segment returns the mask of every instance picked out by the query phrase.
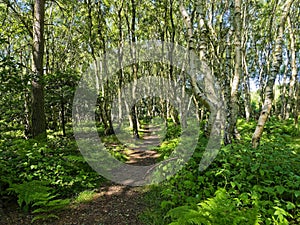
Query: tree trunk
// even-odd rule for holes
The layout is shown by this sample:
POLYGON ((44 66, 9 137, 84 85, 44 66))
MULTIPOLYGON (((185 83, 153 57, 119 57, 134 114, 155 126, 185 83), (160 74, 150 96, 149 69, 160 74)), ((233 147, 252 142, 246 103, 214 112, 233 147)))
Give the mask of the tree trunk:
POLYGON ((235 0, 234 21, 235 33, 235 37, 234 39, 235 43, 235 47, 234 74, 231 85, 231 97, 230 101, 231 109, 229 129, 229 143, 233 142, 232 141, 231 138, 239 139, 239 134, 236 127, 239 109, 238 100, 238 91, 241 75, 242 77, 242 62, 241 41, 241 33, 242 29, 241 24, 242 26, 241 13, 241 0, 235 0))
POLYGON ((248 122, 250 121, 252 108, 251 107, 251 99, 250 90, 249 79, 249 75, 248 71, 245 56, 244 59, 244 68, 245 72, 244 81, 244 86, 243 91, 244 97, 245 115, 247 123, 248 122))
POLYGON ((278 25, 277 32, 277 37, 276 37, 274 49, 272 57, 273 58, 273 62, 271 66, 270 75, 266 85, 265 94, 265 98, 258 122, 254 133, 252 137, 252 146, 253 148, 257 148, 260 142, 261 137, 263 132, 264 126, 270 113, 272 107, 272 103, 274 98, 273 88, 277 74, 278 74, 282 60, 282 43, 285 24, 289 11, 290 8, 294 0, 287 0, 284 6, 282 15, 280 19, 280 24, 278 25))
POLYGON ((223 91, 226 104, 226 122, 224 138, 224 144, 226 145, 231 143, 230 123, 231 115, 231 107, 230 100, 231 102, 230 95, 230 91, 231 93, 230 86, 230 80, 232 76, 231 61, 231 43, 230 39, 232 31, 227 33, 226 50, 226 59, 225 63, 224 76, 222 77, 223 83, 222 82, 223 87, 223 91))
POLYGON ((251 117, 252 109, 251 104, 250 85, 250 77, 248 69, 248 65, 246 57, 247 55, 246 51, 246 47, 248 40, 248 35, 249 31, 247 28, 247 16, 248 18, 247 9, 247 4, 244 4, 243 14, 242 18, 243 24, 242 46, 242 65, 244 73, 243 80, 244 87, 243 90, 244 99, 245 117, 247 122, 249 122, 251 117))
POLYGON ((122 115, 123 117, 122 108, 122 95, 121 91, 122 87, 122 82, 124 77, 123 58, 123 38, 122 19, 123 1, 119 4, 121 4, 120 8, 118 10, 118 20, 119 38, 118 59, 120 70, 118 80, 118 127, 119 125, 118 129, 120 128, 122 121, 122 115))
POLYGON ((291 57, 290 61, 292 70, 290 81, 288 97, 286 111, 285 117, 287 120, 290 116, 294 107, 296 104, 296 91, 295 86, 297 79, 297 72, 296 57, 295 40, 295 36, 291 22, 290 16, 289 18, 288 16, 287 23, 288 21, 288 26, 290 33, 290 49, 291 57))
POLYGON ((65 126, 66 128, 65 113, 65 103, 63 95, 61 98, 61 121, 63 134, 64 138, 66 135, 66 131, 65 126))
POLYGON ((33 73, 32 86, 32 134, 34 138, 38 137, 42 138, 46 138, 46 122, 44 104, 44 98, 43 75, 43 66, 44 44, 44 26, 45 4, 45 0, 35 0, 34 4, 33 33, 33 58, 32 69, 33 73))
POLYGON ((299 115, 299 111, 300 107, 299 108, 300 102, 300 96, 299 83, 296 83, 296 101, 294 115, 294 123, 296 128, 299 129, 298 122, 299 115))
POLYGON ((135 47, 136 41, 135 31, 136 15, 136 7, 135 0, 131 0, 132 11, 131 30, 130 28, 131 34, 131 52, 134 64, 133 62, 132 66, 133 80, 132 90, 133 104, 131 107, 131 110, 130 110, 132 122, 133 135, 135 138, 139 138, 138 129, 138 123, 136 103, 136 95, 135 97, 137 78, 138 70, 138 66, 136 62, 136 51, 135 47))
POLYGON ((282 89, 280 97, 281 99, 281 104, 280 115, 281 113, 280 118, 283 119, 284 119, 286 114, 286 92, 287 80, 286 82, 287 78, 288 68, 288 64, 285 65, 285 70, 283 76, 282 86, 281 90, 282 89))
MULTIPOLYGON (((103 64, 100 65, 101 69, 99 75, 100 75, 101 89, 102 98, 101 99, 100 104, 102 104, 100 110, 102 110, 101 114, 100 115, 105 129, 104 133, 106 134, 104 135, 110 135, 114 134, 113 124, 112 121, 110 108, 111 106, 111 97, 112 99, 110 88, 109 80, 105 77, 108 73, 108 61, 106 53, 107 53, 106 42, 105 36, 103 33, 104 26, 105 24, 105 20, 101 7, 101 2, 99 6, 97 1, 97 7, 98 11, 97 18, 97 33, 101 42, 102 46, 101 47, 103 51, 103 64)), ((90 46, 93 46, 92 42, 95 40, 91 39, 92 35, 93 20, 92 13, 92 1, 87 1, 88 6, 89 24, 89 29, 90 46)), ((91 47, 93 57, 95 57, 94 48, 91 47)))
MULTIPOLYGON (((218 99, 217 93, 215 91, 214 84, 213 71, 210 71, 210 72, 206 74, 204 83, 203 90, 200 90, 199 86, 198 86, 196 77, 194 76, 189 76, 193 92, 197 100, 198 101, 206 107, 207 107, 210 112, 210 118, 215 118, 219 112, 218 113, 215 106, 220 102, 216 102, 218 99)), ((191 17, 190 16, 182 4, 181 4, 179 8, 185 24, 187 29, 188 43, 188 47, 190 51, 194 51, 195 49, 195 40, 191 17)), ((205 66, 205 61, 204 56, 206 55, 204 43, 203 41, 203 45, 200 51, 200 55, 202 55, 201 61, 203 61, 205 66)), ((212 128, 212 124, 208 122, 207 135, 209 136, 211 132, 212 128)), ((195 65, 191 59, 189 56, 189 61, 190 65, 195 65)), ((207 71, 211 69, 207 68, 206 68, 207 71)), ((221 135, 221 128, 219 131, 221 135)), ((195 69, 197 68, 193 68, 191 69, 195 69)))

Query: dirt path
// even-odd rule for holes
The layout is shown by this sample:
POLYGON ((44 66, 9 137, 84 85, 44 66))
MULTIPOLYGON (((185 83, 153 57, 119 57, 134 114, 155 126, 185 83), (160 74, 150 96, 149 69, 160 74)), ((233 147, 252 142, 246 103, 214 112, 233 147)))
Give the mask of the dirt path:
MULTIPOLYGON (((33 224, 60 225, 142 225, 138 217, 148 206, 143 201, 143 197, 145 193, 145 188, 120 185, 111 182, 107 182, 100 187, 95 195, 93 200, 87 203, 82 203, 78 205, 72 205, 66 210, 58 213, 59 219, 52 221, 38 221, 33 224)), ((154 164, 159 156, 156 151, 150 149, 161 144, 158 136, 154 134, 156 128, 144 129, 144 135, 143 140, 138 143, 127 152, 129 159, 127 163, 131 165, 150 165, 154 164)), ((15 210, 6 211, 4 216, 0 220, 0 225, 21 224, 29 224, 33 217, 33 215, 26 215, 15 208, 15 210)))
POLYGON ((138 166, 146 166, 150 165, 155 164, 159 155, 155 150, 151 150, 160 145, 160 141, 159 136, 154 133, 160 130, 159 129, 158 127, 147 127, 139 131, 141 131, 144 134, 142 139, 137 140, 134 146, 130 147, 130 149, 127 153, 129 157, 129 159, 126 163, 131 165, 138 166))

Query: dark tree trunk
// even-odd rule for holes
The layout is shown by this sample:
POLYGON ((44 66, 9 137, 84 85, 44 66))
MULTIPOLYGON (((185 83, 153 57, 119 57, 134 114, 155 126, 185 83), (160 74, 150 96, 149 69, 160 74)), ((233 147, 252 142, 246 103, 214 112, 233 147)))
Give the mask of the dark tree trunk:
POLYGON ((132 64, 133 82, 132 89, 133 105, 131 106, 131 110, 130 110, 132 122, 133 135, 135 138, 139 138, 138 129, 138 124, 137 111, 135 103, 136 98, 135 93, 137 79, 138 73, 138 66, 136 62, 136 51, 135 47, 136 39, 135 31, 136 27, 135 28, 136 18, 136 5, 135 0, 131 0, 132 11, 131 30, 130 28, 131 36, 131 52, 133 60, 134 63, 132 64))
POLYGON ((45 4, 45 0, 37 0, 34 2, 33 35, 33 58, 32 69, 33 73, 32 84, 32 134, 34 138, 38 137, 42 138, 46 138, 46 122, 44 104, 44 98, 43 75, 43 66, 44 44, 44 26, 45 4))

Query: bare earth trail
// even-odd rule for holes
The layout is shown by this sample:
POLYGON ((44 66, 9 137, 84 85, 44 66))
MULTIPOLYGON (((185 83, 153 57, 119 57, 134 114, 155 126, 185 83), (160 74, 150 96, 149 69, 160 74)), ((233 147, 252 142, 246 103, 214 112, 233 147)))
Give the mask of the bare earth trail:
MULTIPOLYGON (((68 209, 58 213, 59 219, 48 221, 39 220, 33 224, 58 225, 143 225, 139 220, 139 215, 148 207, 143 201, 143 197, 145 194, 145 187, 135 187, 116 184, 111 182, 107 182, 101 186, 95 195, 93 200, 87 203, 83 203, 71 205, 68 209)), ((160 139, 155 133, 155 127, 147 128, 143 130, 144 136, 142 140, 135 144, 127 153, 129 159, 126 163, 136 166, 148 166, 156 163, 159 156, 157 152, 151 149, 160 144, 160 139)), ((5 216, 0 219, 0 225, 23 224, 30 224, 33 217, 33 215, 24 215, 24 213, 16 211, 18 209, 5 212, 5 216)))

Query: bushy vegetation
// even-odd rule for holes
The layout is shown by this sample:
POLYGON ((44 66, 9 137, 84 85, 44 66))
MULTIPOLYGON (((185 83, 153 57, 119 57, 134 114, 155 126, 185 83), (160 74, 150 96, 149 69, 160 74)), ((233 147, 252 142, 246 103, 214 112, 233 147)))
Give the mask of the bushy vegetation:
POLYGON ((149 202, 154 207, 143 215, 143 220, 152 224, 151 220, 157 224, 263 224, 300 224, 300 218, 300 161, 299 150, 300 140, 298 130, 293 126, 292 121, 281 122, 271 119, 267 125, 265 133, 259 148, 253 149, 249 142, 254 127, 254 123, 239 122, 239 129, 244 139, 222 148, 214 161, 205 172, 199 172, 198 168, 206 143, 206 138, 201 136, 193 157, 183 169, 159 188, 154 188, 150 195, 155 195, 158 200, 149 202))
POLYGON ((53 218, 57 218, 59 217, 52 213, 56 210, 61 209, 68 205, 70 201, 69 199, 56 199, 57 195, 53 195, 53 190, 49 186, 49 182, 33 180, 32 181, 21 183, 23 184, 11 184, 9 189, 7 190, 17 194, 19 206, 28 212, 30 206, 37 208, 31 212, 41 214, 34 217, 33 221, 40 219, 53 218), (44 215, 39 213, 45 213, 44 215))
MULTIPOLYGON (((0 149, 0 172, 1 170, 0 184, 1 190, 0 195, 1 199, 12 199, 16 198, 20 207, 27 211, 29 210, 38 213, 50 212, 46 217, 55 216, 51 212, 64 206, 69 202, 69 198, 73 197, 82 190, 97 188, 103 179, 95 171, 91 169, 82 156, 77 148, 75 141, 70 138, 64 138, 57 136, 49 136, 48 141, 38 141, 33 139, 29 140, 24 139, 17 131, 12 131, 1 134, 0 149)), ((40 218, 38 214, 36 218, 40 218)))
MULTIPOLYGON (((300 220, 300 159, 299 155, 300 147, 299 131, 295 128, 292 121, 281 122, 271 118, 267 125, 259 148, 253 149, 250 144, 251 135, 255 127, 255 123, 239 121, 239 130, 243 138, 230 145, 222 147, 217 157, 206 171, 199 172, 198 167, 208 139, 200 132, 198 145, 192 157, 183 169, 158 187, 152 187, 147 199, 150 207, 142 216, 143 221, 148 224, 279 224, 299 224, 300 220)), ((78 202, 86 201, 79 198, 91 199, 93 195, 88 191, 98 187, 103 178, 90 168, 78 150, 75 142, 72 138, 50 135, 47 141, 25 140, 17 128, 1 133, 0 151, 1 187, 1 199, 15 198, 22 209, 36 213, 34 220, 55 217, 55 210, 60 209, 69 204, 71 198, 78 196, 78 202)), ((161 153, 161 160, 166 159, 178 144, 181 130, 179 126, 169 123, 166 135, 161 147, 156 150, 161 153)), ((120 145, 119 149, 123 149, 114 136, 102 137, 109 147, 111 143, 120 145)), ((119 152, 121 161, 125 157, 119 152)))
POLYGON ((231 199, 228 193, 226 193, 225 189, 220 189, 216 191, 215 197, 209 199, 202 202, 196 205, 190 206, 183 206, 177 207, 171 210, 167 213, 167 217, 171 217, 171 219, 175 221, 170 224, 175 225, 203 224, 208 225, 215 224, 224 225, 231 224, 236 225, 240 224, 249 225, 259 224, 259 220, 256 209, 247 209, 238 207, 238 199, 231 199))
MULTIPOLYGON (((153 224, 300 224, 300 133, 298 128, 300 115, 299 42, 300 1, 291 0, 281 1, 208 1, 204 0, 188 1, 128 1, 11 1, 0 1, 0 103, 1 107, 0 128, 0 215, 8 202, 18 203, 23 210, 37 214, 34 220, 57 216, 54 211, 68 205, 71 199, 76 197, 75 205, 93 199, 94 191, 104 179, 90 167, 80 153, 72 134, 71 122, 86 126, 79 130, 85 135, 94 130, 95 123, 106 148, 115 158, 123 162, 131 158, 130 153, 137 149, 149 126, 168 122, 163 142, 156 150, 160 155, 160 160, 165 160, 173 153, 168 162, 176 163, 161 165, 163 178, 183 165, 183 150, 194 150, 195 137, 191 134, 199 135, 199 141, 192 158, 178 173, 157 187, 152 187, 148 199, 153 208, 143 215, 143 220, 153 224), (211 165, 203 173, 198 170, 207 143, 211 124, 206 123, 215 115, 218 125, 224 119, 224 145, 211 165), (204 132, 184 131, 193 110, 204 132), (224 111, 226 118, 222 118, 221 105, 224 111), (242 139, 237 140, 236 128, 242 139), (239 117, 248 121, 238 121, 239 117)), ((165 130, 157 128, 154 135, 161 137, 165 130)), ((146 173, 153 171, 159 173, 155 166, 146 173)), ((195 121, 192 126, 199 128, 195 121)))

